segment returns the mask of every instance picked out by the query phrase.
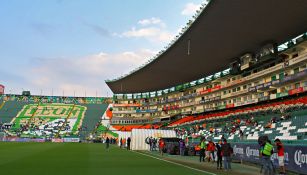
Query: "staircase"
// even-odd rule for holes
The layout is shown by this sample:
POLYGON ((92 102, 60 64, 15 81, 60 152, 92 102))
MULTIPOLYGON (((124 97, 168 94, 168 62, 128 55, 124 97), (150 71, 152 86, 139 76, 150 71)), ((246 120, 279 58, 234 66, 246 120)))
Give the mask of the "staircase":
POLYGON ((3 101, 0 106, 0 111, 4 105, 6 101, 3 101))
POLYGON ((94 131, 95 129, 96 124, 101 120, 101 116, 104 114, 108 107, 108 104, 89 104, 85 105, 87 108, 84 119, 83 118, 82 127, 83 131, 81 131, 80 135, 81 139, 85 139, 88 135, 94 131))
POLYGON ((2 107, 0 109, 0 121, 4 123, 8 123, 12 121, 14 117, 16 117, 19 111, 21 111, 24 106, 25 105, 29 103, 23 102, 12 101, 8 101, 6 102, 1 104, 2 107))
MULTIPOLYGON (((112 127, 111 122, 110 124, 110 119, 107 115, 107 111, 105 111, 102 117, 102 120, 99 127, 95 128, 95 131, 94 129, 93 133, 97 132, 99 134, 109 134, 113 136, 114 137, 118 137, 118 133, 116 128, 112 127)), ((108 108, 112 107, 111 103, 108 107, 108 108)))

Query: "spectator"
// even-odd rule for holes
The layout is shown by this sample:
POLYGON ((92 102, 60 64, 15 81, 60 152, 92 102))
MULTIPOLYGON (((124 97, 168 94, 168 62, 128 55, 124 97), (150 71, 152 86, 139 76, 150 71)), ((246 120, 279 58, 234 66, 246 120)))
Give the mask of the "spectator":
POLYGON ((180 151, 180 155, 183 156, 184 156, 185 148, 185 144, 183 140, 181 139, 179 142, 180 151))
POLYGON ((279 140, 278 138, 274 141, 277 148, 278 161, 280 169, 280 174, 284 174, 286 173, 285 169, 284 160, 284 147, 281 141, 280 142, 280 138, 279 140))
POLYGON ((110 139, 107 137, 106 140, 105 144, 106 142, 106 149, 109 150, 110 139))
POLYGON ((163 156, 164 146, 165 148, 165 143, 163 139, 160 139, 159 142, 159 148, 161 156, 163 156))
POLYGON ((153 138, 151 136, 149 139, 150 151, 153 151, 153 138))
POLYGON ((219 139, 218 144, 217 142, 215 149, 216 147, 217 155, 217 169, 222 169, 222 157, 221 153, 222 141, 220 140, 219 139))
POLYGON ((130 150, 130 147, 131 139, 132 138, 128 137, 127 142, 127 150, 130 150))
POLYGON ((244 135, 242 130, 241 129, 239 130, 240 140, 243 140, 243 135, 244 135))
POLYGON ((214 163, 215 159, 214 153, 215 149, 215 144, 210 140, 208 144, 208 148, 207 146, 208 150, 208 161, 209 163, 211 159, 214 163))
POLYGON ((123 144, 123 140, 124 139, 120 138, 120 148, 122 148, 123 144))
POLYGON ((155 152, 156 150, 157 139, 155 138, 154 137, 152 142, 154 142, 152 144, 154 145, 152 147, 154 148, 152 148, 155 152))
POLYGON ((225 139, 224 138, 223 143, 221 147, 221 153, 224 165, 225 172, 226 171, 231 170, 231 155, 233 151, 231 146, 228 142, 227 144, 227 140, 225 139))
POLYGON ((270 129, 272 126, 272 122, 271 121, 267 123, 264 128, 270 129))

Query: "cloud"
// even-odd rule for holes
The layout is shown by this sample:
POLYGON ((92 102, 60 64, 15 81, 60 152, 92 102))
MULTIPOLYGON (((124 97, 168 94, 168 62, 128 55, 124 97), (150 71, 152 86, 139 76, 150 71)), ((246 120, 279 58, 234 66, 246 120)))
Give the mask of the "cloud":
POLYGON ((191 16, 189 15, 193 15, 197 12, 195 11, 198 10, 201 6, 201 4, 187 3, 181 13, 182 15, 191 16))
POLYGON ((159 29, 161 28, 153 27, 150 27, 146 28, 141 28, 137 29, 133 28, 130 30, 122 33, 122 36, 125 37, 131 38, 132 37, 139 38, 143 38, 147 39, 151 41, 158 42, 169 42, 174 36, 173 34, 165 30, 159 29))
POLYGON ((163 23, 161 19, 153 17, 148 19, 143 19, 139 21, 138 20, 138 24, 145 26, 152 25, 158 25, 158 24, 162 26, 163 27, 165 27, 165 23, 163 23))
POLYGON ((111 79, 116 78, 126 73, 143 64, 157 52, 145 49, 142 49, 137 51, 129 51, 112 54, 102 52, 95 54, 77 58, 68 58, 64 57, 56 58, 34 58, 30 61, 34 64, 24 74, 27 83, 27 87, 36 94, 40 94, 40 89, 44 90, 43 94, 50 94, 52 88, 54 95, 62 95, 64 90, 64 95, 74 95, 74 91, 76 96, 84 96, 86 91, 86 96, 96 96, 96 92, 98 92, 98 96, 104 95, 108 92, 111 93, 104 81, 107 79, 111 79))
POLYGON ((168 31, 167 28, 166 24, 160 19, 155 17, 151 17, 153 18, 139 20, 138 23, 139 27, 133 27, 129 30, 123 32, 119 34, 117 33, 113 33, 113 36, 131 38, 143 38, 148 40, 152 42, 163 42, 168 43, 172 38, 173 40, 174 36, 173 32, 168 31))

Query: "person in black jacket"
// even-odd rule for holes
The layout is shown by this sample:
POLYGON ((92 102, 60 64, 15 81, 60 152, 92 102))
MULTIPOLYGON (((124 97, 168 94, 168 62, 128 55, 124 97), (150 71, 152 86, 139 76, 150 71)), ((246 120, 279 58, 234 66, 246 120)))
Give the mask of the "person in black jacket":
POLYGON ((217 157, 217 169, 222 169, 222 153, 221 155, 222 142, 220 139, 216 145, 217 157))
POLYGON ((106 148, 108 151, 109 148, 110 140, 107 136, 105 143, 106 143, 106 148))
POLYGON ((231 170, 231 155, 233 152, 232 148, 229 142, 228 144, 226 139, 224 139, 223 142, 221 149, 222 159, 223 157, 224 168, 226 171, 229 170, 231 170))
POLYGON ((131 139, 132 138, 128 137, 127 142, 127 150, 130 150, 130 147, 131 139))

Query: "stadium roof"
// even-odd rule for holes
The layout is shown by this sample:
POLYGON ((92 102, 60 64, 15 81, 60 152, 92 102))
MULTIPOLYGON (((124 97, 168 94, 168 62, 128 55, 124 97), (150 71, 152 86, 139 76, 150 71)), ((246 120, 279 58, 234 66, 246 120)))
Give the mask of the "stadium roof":
POLYGON ((256 52, 266 44, 271 43, 281 44, 307 31, 307 4, 306 0, 227 0, 211 0, 204 10, 198 17, 191 26, 176 42, 157 58, 142 68, 120 79, 106 82, 114 94, 129 93, 137 93, 161 90, 202 78, 228 68, 230 63, 234 61, 243 54, 250 52, 256 52))

